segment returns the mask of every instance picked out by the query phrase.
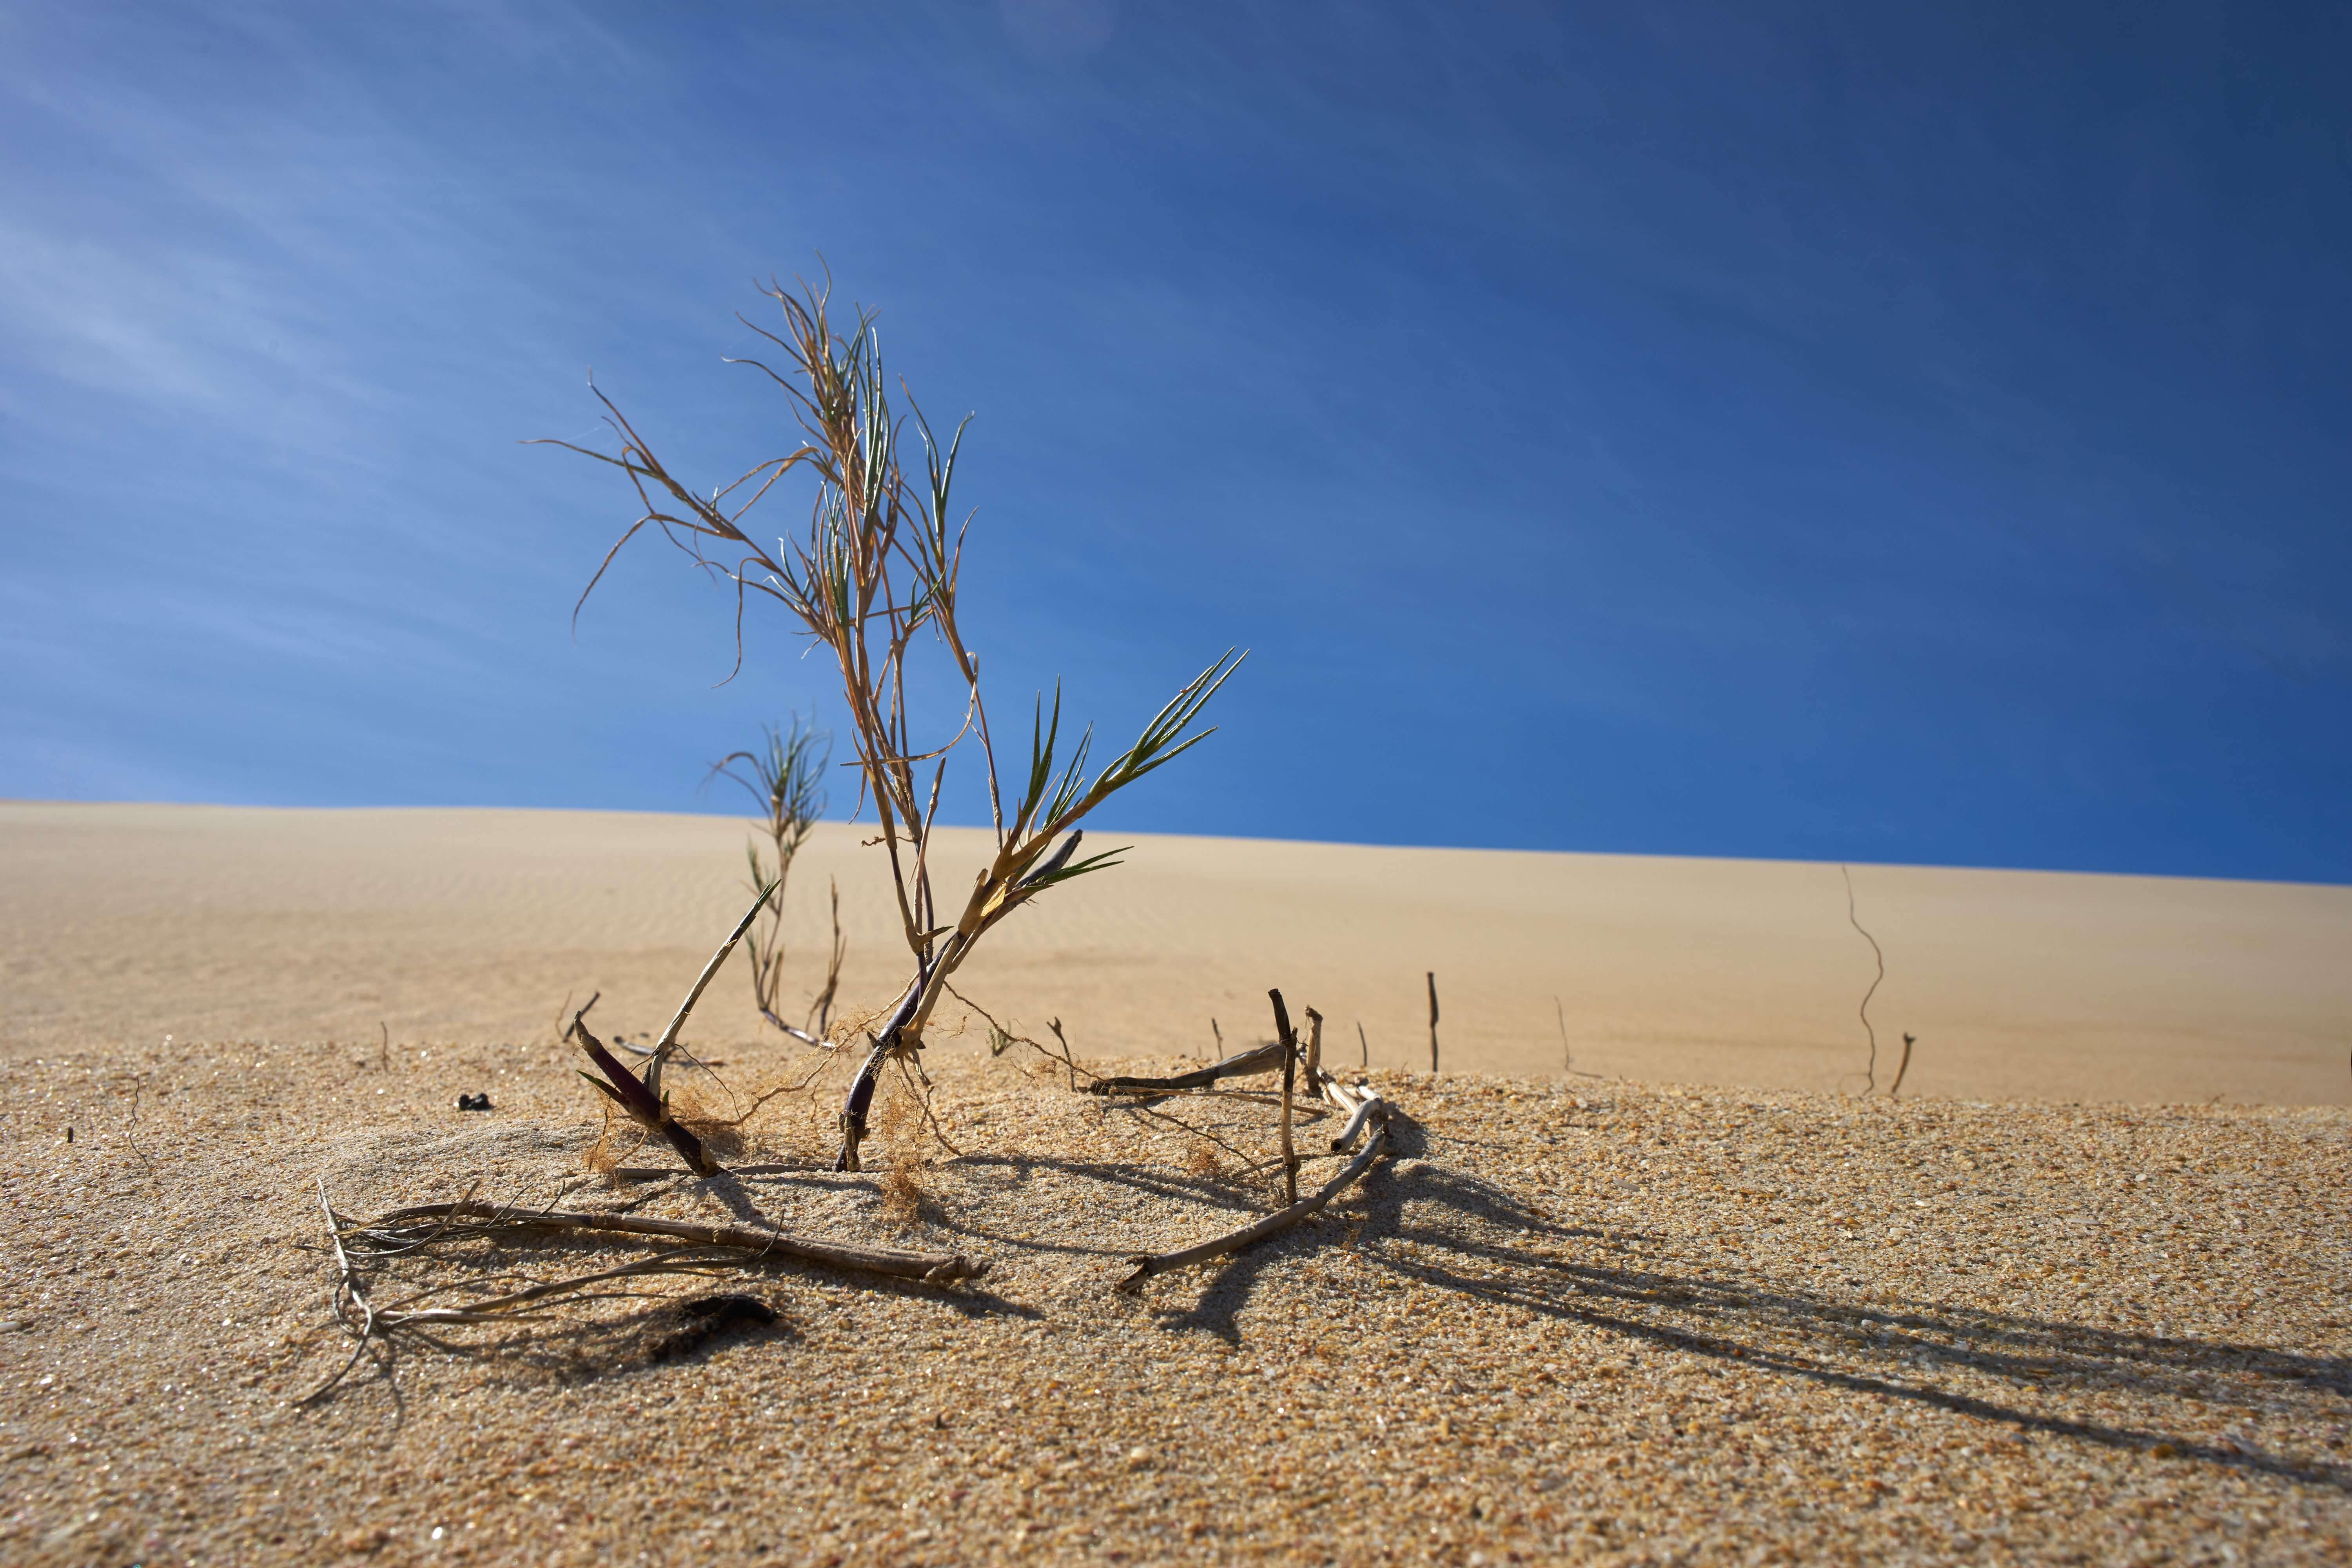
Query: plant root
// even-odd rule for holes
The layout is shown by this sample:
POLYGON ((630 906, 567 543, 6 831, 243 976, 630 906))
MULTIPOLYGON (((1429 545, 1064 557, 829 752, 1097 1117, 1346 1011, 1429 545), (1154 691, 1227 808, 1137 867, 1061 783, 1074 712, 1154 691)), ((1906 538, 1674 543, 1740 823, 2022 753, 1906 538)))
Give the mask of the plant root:
POLYGON ((747 1226, 573 1211, 511 1209, 476 1199, 402 1208, 343 1232, 394 1240, 424 1222, 481 1221, 486 1228, 549 1233, 625 1235, 679 1240, 699 1247, 749 1255, 744 1260, 776 1258, 939 1284, 980 1278, 989 1264, 961 1253, 929 1253, 800 1237, 747 1226))

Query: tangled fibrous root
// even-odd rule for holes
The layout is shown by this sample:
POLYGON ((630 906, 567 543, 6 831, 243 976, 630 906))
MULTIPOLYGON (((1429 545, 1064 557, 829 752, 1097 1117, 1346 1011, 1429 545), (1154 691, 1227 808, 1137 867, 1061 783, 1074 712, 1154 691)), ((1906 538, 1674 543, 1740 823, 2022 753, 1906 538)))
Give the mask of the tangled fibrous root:
POLYGON ((698 1138, 707 1152, 716 1159, 729 1162, 742 1157, 748 1144, 741 1127, 751 1112, 740 1112, 731 1117, 720 1115, 691 1090, 677 1096, 673 1114, 677 1121, 698 1138))
POLYGON ((921 1179, 928 1163, 919 1155, 908 1153, 895 1157, 881 1184, 882 1213, 890 1223, 903 1229, 919 1223, 932 1200, 921 1179))

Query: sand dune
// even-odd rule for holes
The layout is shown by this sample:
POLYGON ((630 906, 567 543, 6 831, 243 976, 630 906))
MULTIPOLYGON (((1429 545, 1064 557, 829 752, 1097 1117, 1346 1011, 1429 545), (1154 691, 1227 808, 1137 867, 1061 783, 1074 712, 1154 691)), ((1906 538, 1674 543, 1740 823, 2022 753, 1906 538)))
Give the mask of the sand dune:
MULTIPOLYGON (((983 1006, 1037 1024, 1058 1016, 1084 1047, 1108 1054, 1204 1053, 1215 1016, 1228 1039, 1262 1034, 1269 984, 1322 1009, 1350 1060, 1360 1023, 1375 1066, 1426 1068, 1423 973, 1439 974, 1446 1068, 1529 1076, 1576 1069, 1642 1080, 1825 1092, 1862 1089, 1868 1048, 1855 1009, 1874 971, 1869 945, 1851 928, 1838 867, 1810 864, 1359 847, 1108 835, 1136 847, 1126 867, 1058 891, 992 937, 961 984, 983 1006)), ((604 992, 603 1016, 621 1027, 656 1027, 741 902, 743 826, 727 817, 483 810, 292 810, 12 804, 0 808, 0 936, 5 936, 0 1049, 16 1054, 179 1038, 405 1038, 488 1044, 539 1036, 565 995, 604 992)), ((1886 952, 1887 976, 1871 1004, 1885 1084, 1902 1031, 1921 1038, 1906 1093, 1951 1098, 2347 1104, 2352 1091, 2352 888, 1864 865, 1852 871, 1859 915, 1886 952)), ((825 824, 803 857, 791 892, 803 973, 813 982, 827 879, 838 877, 851 946, 846 996, 878 1006, 903 976, 887 886, 851 827, 825 824)), ((707 1039, 755 1034, 740 975, 728 975, 699 1022, 707 1039)), ((947 835, 951 852, 976 863, 984 834, 947 835)))
MULTIPOLYGON (((1116 1290, 1133 1254, 1214 1236, 1283 1202, 1266 1098, 1226 1093, 1141 1105, 1071 1092, 1064 1068, 950 1039, 932 1054, 934 1121, 887 1085, 866 1173, 829 1169, 844 1060, 753 1034, 737 975, 697 1018, 740 1103, 829 1063, 832 1077, 759 1102, 727 1172, 695 1181, 657 1148, 628 1176, 591 1177, 599 1112, 548 1026, 558 1000, 602 987, 606 1027, 654 1029, 740 907, 740 827, 726 819, 515 812, 318 812, 21 805, 0 807, 0 1429, 8 1460, 0 1556, 10 1563, 756 1563, 2256 1562, 2343 1563, 2351 1549, 2352 1116, 2332 1105, 2032 1104, 2009 1100, 2343 1101, 2347 889, 1862 867, 1854 888, 1891 965, 1874 1016, 1923 1037, 1912 1096, 1856 1100, 1863 1038, 1852 1010, 1873 970, 1833 867, 1143 838, 1129 868, 1050 894, 969 973, 974 996, 1032 1025, 1059 1015, 1086 1059, 1158 1058, 1255 1036, 1268 983, 1368 1036, 1398 1142, 1318 1218, 1243 1254, 1116 1290), (306 1404, 352 1351, 334 1322, 322 1194, 352 1215, 467 1194, 967 1253, 988 1273, 950 1287, 877 1280, 770 1257, 723 1277, 667 1274, 533 1318, 412 1331, 306 1404), (1446 1075, 1423 1073, 1421 975, 1443 981, 1446 1075), (692 1300, 717 1289, 759 1303, 719 1333, 692 1300)), ((657 1246, 458 1237, 367 1266, 377 1300, 461 1301, 659 1253, 657 1246)), ((893 987, 890 921, 848 830, 827 829, 797 873, 795 918, 811 929, 827 873, 845 875, 854 996, 893 987)), ((1307 1111, 1308 1182, 1326 1179, 1332 1118, 1307 1111)))

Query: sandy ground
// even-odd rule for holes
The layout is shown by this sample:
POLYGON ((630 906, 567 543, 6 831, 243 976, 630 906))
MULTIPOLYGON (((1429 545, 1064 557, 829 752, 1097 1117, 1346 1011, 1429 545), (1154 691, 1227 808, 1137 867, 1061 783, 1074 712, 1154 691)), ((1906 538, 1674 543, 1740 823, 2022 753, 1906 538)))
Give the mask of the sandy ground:
MULTIPOLYGON (((994 933, 965 974, 975 1000, 1039 1027, 1053 1016, 1097 1054, 1206 1053, 1213 1016, 1227 1039, 1265 1036, 1269 984, 1314 999, 1350 1044, 1360 1023, 1373 1066, 1427 1068, 1424 973, 1438 973, 1444 1068, 1535 1076, 1574 1068, 1614 1078, 1822 1092, 1863 1090, 1868 1045, 1856 1009, 1875 972, 1835 866, 1138 837, 1129 865, 1061 889, 994 933)), ((523 1041, 542 1032, 564 998, 601 989, 612 1026, 656 1030, 743 900, 742 826, 726 817, 488 811, 293 811, 0 803, 0 1054, 184 1039, 373 1040, 523 1041)), ((1857 913, 1886 952, 1886 978, 1871 1003, 1885 1086, 1904 1031, 1920 1038, 1906 1091, 1937 1098, 2352 1104, 2352 889, 1866 866, 1853 869, 1857 913)), ((799 978, 816 984, 827 878, 838 877, 850 945, 847 995, 883 998, 905 978, 887 883, 848 828, 827 824, 804 853, 791 892, 799 978)), ((706 1039, 757 1037, 740 976, 730 975, 698 1020, 706 1039)), ((956 856, 977 862, 980 835, 950 835, 949 887, 956 856)))
MULTIPOLYGON (((2352 1113, 2340 1105, 2345 891, 1861 868, 1862 914, 1890 952, 1887 1025, 1920 1033, 1923 1056, 1902 1103, 1839 1092, 1859 1047, 1854 956, 1836 868, 1145 841, 1125 887, 1060 893, 969 989, 1029 1030, 1058 1013, 1084 1061, 1199 1050, 1213 997, 1229 1038, 1257 1037, 1265 983, 1331 1016, 1334 1050, 1365 1020, 1380 1088, 1401 1107, 1398 1152, 1318 1221, 1241 1257, 1116 1291, 1127 1255, 1213 1235, 1275 1205, 1272 1109, 1250 1096, 1188 1097, 1148 1112, 1078 1093, 1025 1047, 993 1059, 971 1034, 931 1052, 944 1150, 892 1101, 866 1175, 826 1171, 832 1083, 762 1105, 730 1176, 608 1182, 585 1173, 600 1123, 548 1025, 561 994, 603 987, 607 1027, 656 1029, 736 903, 730 825, 675 817, 0 807, 6 1026, 0 1120, 0 1561, 34 1563, 597 1562, 2315 1562, 2352 1561, 2352 1113), (714 1282, 673 1276, 531 1322, 400 1337, 320 1402, 299 1404, 344 1356, 330 1321, 320 1180, 347 1215, 462 1194, 715 1219, 973 1254, 991 1272, 942 1289, 770 1264, 714 1282), (778 1316, 686 1343, 679 1300, 719 1289, 754 1295, 778 1316), (1421 969, 1445 985, 1446 1076, 1413 1072, 1421 969), (1559 1071, 1557 989, 1580 1072, 1559 1071)), ((371 1277, 379 1302, 429 1286, 461 1296, 642 1255, 542 1243, 438 1247, 371 1277)), ((722 1011, 691 1033, 741 1104, 818 1061, 722 1011)), ((853 905, 854 985, 886 986, 878 910, 853 905)))

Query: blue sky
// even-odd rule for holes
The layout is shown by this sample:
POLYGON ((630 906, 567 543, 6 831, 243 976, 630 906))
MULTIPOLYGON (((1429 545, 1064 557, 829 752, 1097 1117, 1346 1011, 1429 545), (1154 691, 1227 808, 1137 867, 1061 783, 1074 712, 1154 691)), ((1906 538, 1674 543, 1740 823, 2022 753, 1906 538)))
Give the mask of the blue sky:
POLYGON ((830 672, 765 616, 731 685, 730 604, 660 546, 626 555, 570 634, 572 602, 630 510, 606 470, 520 439, 593 434, 589 369, 684 472, 717 480, 781 449, 785 410, 740 367, 755 278, 829 263, 840 293, 879 309, 886 353, 936 416, 976 412, 961 486, 980 510, 966 597, 1001 715, 1062 675, 1072 708, 1119 739, 1227 644, 1256 650, 1221 701, 1222 734, 1118 803, 1108 827, 1340 840, 2042 867, 2352 882, 2352 15, 2342 8, 1030 4, 930 6, 30 5, 0 13, 0 796, 305 804, 467 804, 732 811, 700 770, 786 709, 838 712, 830 672))

